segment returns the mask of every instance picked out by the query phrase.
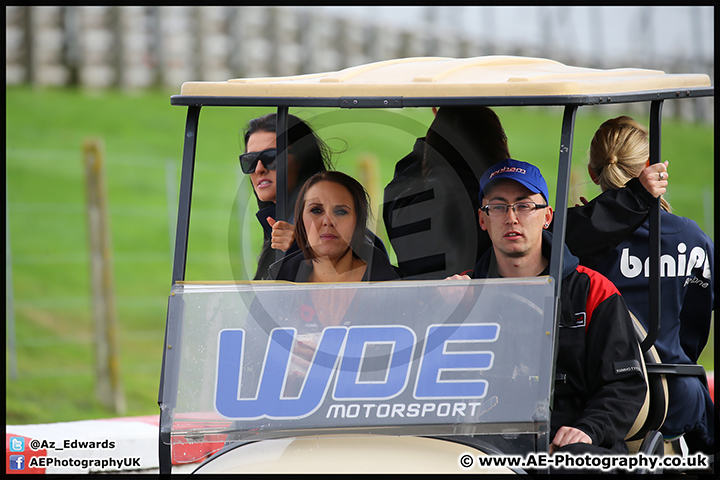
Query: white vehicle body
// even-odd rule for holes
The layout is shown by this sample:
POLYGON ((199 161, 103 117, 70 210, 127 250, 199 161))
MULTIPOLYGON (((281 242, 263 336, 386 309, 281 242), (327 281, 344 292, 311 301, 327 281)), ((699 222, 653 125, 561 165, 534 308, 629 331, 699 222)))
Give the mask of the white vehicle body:
MULTIPOLYGON (((283 132, 289 107, 398 108, 467 105, 506 106, 565 105, 560 145, 556 206, 567 205, 574 118, 579 106, 635 102, 651 102, 651 136, 658 132, 663 100, 714 95, 707 75, 672 75, 645 69, 602 70, 570 66, 539 58, 493 56, 462 59, 428 57, 392 60, 349 68, 341 71, 289 77, 234 79, 223 82, 187 82, 172 103, 188 107, 172 289, 169 304, 159 403, 161 407, 160 438, 161 471, 168 473, 172 451, 187 444, 211 442, 223 448, 197 469, 197 473, 224 472, 399 472, 484 472, 461 464, 464 455, 522 454, 547 452, 554 373, 556 318, 562 255, 552 255, 549 276, 524 279, 475 280, 447 283, 440 281, 408 281, 354 284, 302 284, 263 282, 202 283, 184 279, 199 109, 217 106, 277 106, 278 112, 278 212, 284 212, 286 176, 283 132), (288 393, 293 343, 304 333, 296 313, 318 295, 347 295, 349 323, 312 333, 321 345, 298 391, 288 393)), ((560 250, 565 234, 565 211, 557 208, 553 252, 560 250)), ((651 331, 642 349, 649 352, 657 332, 651 331)), ((651 430, 641 418, 633 433, 651 430)), ((651 164, 659 160, 657 148, 651 152, 651 164)))

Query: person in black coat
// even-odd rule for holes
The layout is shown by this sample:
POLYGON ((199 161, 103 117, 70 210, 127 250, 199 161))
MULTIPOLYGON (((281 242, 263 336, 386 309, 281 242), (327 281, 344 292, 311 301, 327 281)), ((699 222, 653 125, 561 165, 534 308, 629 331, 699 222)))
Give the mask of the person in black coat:
MULTIPOLYGON (((600 273, 584 266, 564 246, 556 375, 556 383, 552 407, 550 453, 559 450, 573 454, 627 454, 628 449, 624 439, 641 409, 647 390, 642 374, 640 354, 634 335, 632 321, 625 302, 615 286, 600 273)), ((553 215, 546 183, 538 168, 529 163, 508 159, 490 168, 481 178, 479 199, 482 205, 478 218, 480 227, 490 235, 492 246, 477 263, 471 275, 455 275, 449 279, 531 277, 549 274, 552 234, 548 231, 553 215)))
MULTIPOLYGON (((275 259, 275 250, 281 250, 290 254, 298 249, 294 243, 292 223, 292 218, 277 218, 276 211, 276 160, 277 156, 276 133, 277 113, 270 113, 254 119, 250 120, 243 132, 245 151, 240 157, 240 162, 243 173, 249 175, 257 201, 259 209, 256 215, 264 231, 264 239, 254 280, 268 279, 268 267, 275 259)), ((307 179, 316 173, 326 171, 332 167, 329 148, 306 122, 293 115, 288 115, 288 156, 288 176, 287 181, 290 209, 287 214, 292 214, 295 200, 299 189, 307 179)))
POLYGON ((416 140, 413 151, 396 164, 394 176, 384 191, 383 220, 403 278, 413 280, 442 278, 470 268, 490 246, 489 239, 476 222, 478 207, 478 181, 488 167, 510 156, 505 132, 497 115, 490 108, 482 106, 444 106, 439 109, 425 136, 416 140))

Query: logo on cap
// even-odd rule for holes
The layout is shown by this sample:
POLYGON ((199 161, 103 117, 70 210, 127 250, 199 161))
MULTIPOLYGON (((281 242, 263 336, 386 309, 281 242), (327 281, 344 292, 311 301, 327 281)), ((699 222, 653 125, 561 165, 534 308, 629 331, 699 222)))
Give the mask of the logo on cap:
POLYGON ((513 173, 526 174, 527 172, 526 170, 518 167, 508 167, 506 166, 501 168, 490 174, 489 179, 491 179, 496 175, 502 173, 513 173))
POLYGON ((489 184, 500 179, 504 178, 517 181, 526 187, 532 192, 542 194, 546 202, 549 202, 549 197, 547 185, 539 169, 535 166, 529 163, 512 159, 506 159, 499 162, 487 170, 480 179, 480 185, 479 200, 482 202, 483 197, 489 184))

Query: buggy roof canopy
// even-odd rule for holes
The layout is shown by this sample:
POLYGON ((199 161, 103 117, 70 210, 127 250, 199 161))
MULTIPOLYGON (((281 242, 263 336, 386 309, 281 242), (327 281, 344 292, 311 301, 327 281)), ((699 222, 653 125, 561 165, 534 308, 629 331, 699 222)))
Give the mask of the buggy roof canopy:
POLYGON ((549 59, 514 56, 484 56, 470 58, 422 57, 388 60, 348 68, 335 72, 279 77, 230 79, 224 82, 187 82, 182 85, 181 94, 171 97, 174 105, 241 105, 334 106, 346 108, 423 106, 449 103, 436 100, 462 99, 464 104, 469 99, 485 99, 473 103, 501 105, 534 104, 589 104, 653 100, 694 96, 708 96, 713 94, 709 76, 704 74, 668 74, 658 70, 632 68, 600 69, 570 66, 549 59))

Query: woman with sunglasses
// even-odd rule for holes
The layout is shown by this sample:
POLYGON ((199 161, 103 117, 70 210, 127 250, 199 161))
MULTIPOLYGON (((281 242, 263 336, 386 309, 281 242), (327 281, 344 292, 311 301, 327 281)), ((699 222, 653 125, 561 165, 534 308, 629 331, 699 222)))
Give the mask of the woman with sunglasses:
MULTIPOLYGON (((259 209, 256 215, 264 231, 264 239, 254 280, 268 280, 268 268, 275 260, 275 250, 281 250, 288 255, 298 250, 292 224, 292 214, 300 187, 314 174, 330 170, 333 166, 330 160, 331 150, 305 121, 293 115, 288 115, 288 129, 287 133, 288 145, 287 159, 288 171, 287 183, 289 206, 287 219, 276 219, 276 200, 277 196, 276 183, 277 176, 276 165, 277 152, 276 145, 276 113, 271 113, 251 120, 244 131, 245 153, 239 157, 242 171, 250 176, 254 193, 257 198, 259 209)), ((387 257, 387 251, 382 241, 368 229, 365 236, 387 257)))
MULTIPOLYGON (((250 120, 244 131, 245 153, 240 156, 240 164, 243 172, 249 175, 258 204, 259 210, 256 215, 264 231, 264 239, 254 280, 267 279, 269 265, 275 261, 274 249, 285 251, 298 249, 294 244, 293 227, 286 219, 276 219, 277 178, 276 161, 277 156, 276 141, 276 113, 272 113, 250 120)), ((309 178, 316 173, 327 170, 332 167, 330 160, 330 149, 317 135, 307 123, 293 115, 288 115, 288 152, 287 156, 288 172, 287 183, 289 194, 289 215, 293 210, 299 188, 309 178)))

